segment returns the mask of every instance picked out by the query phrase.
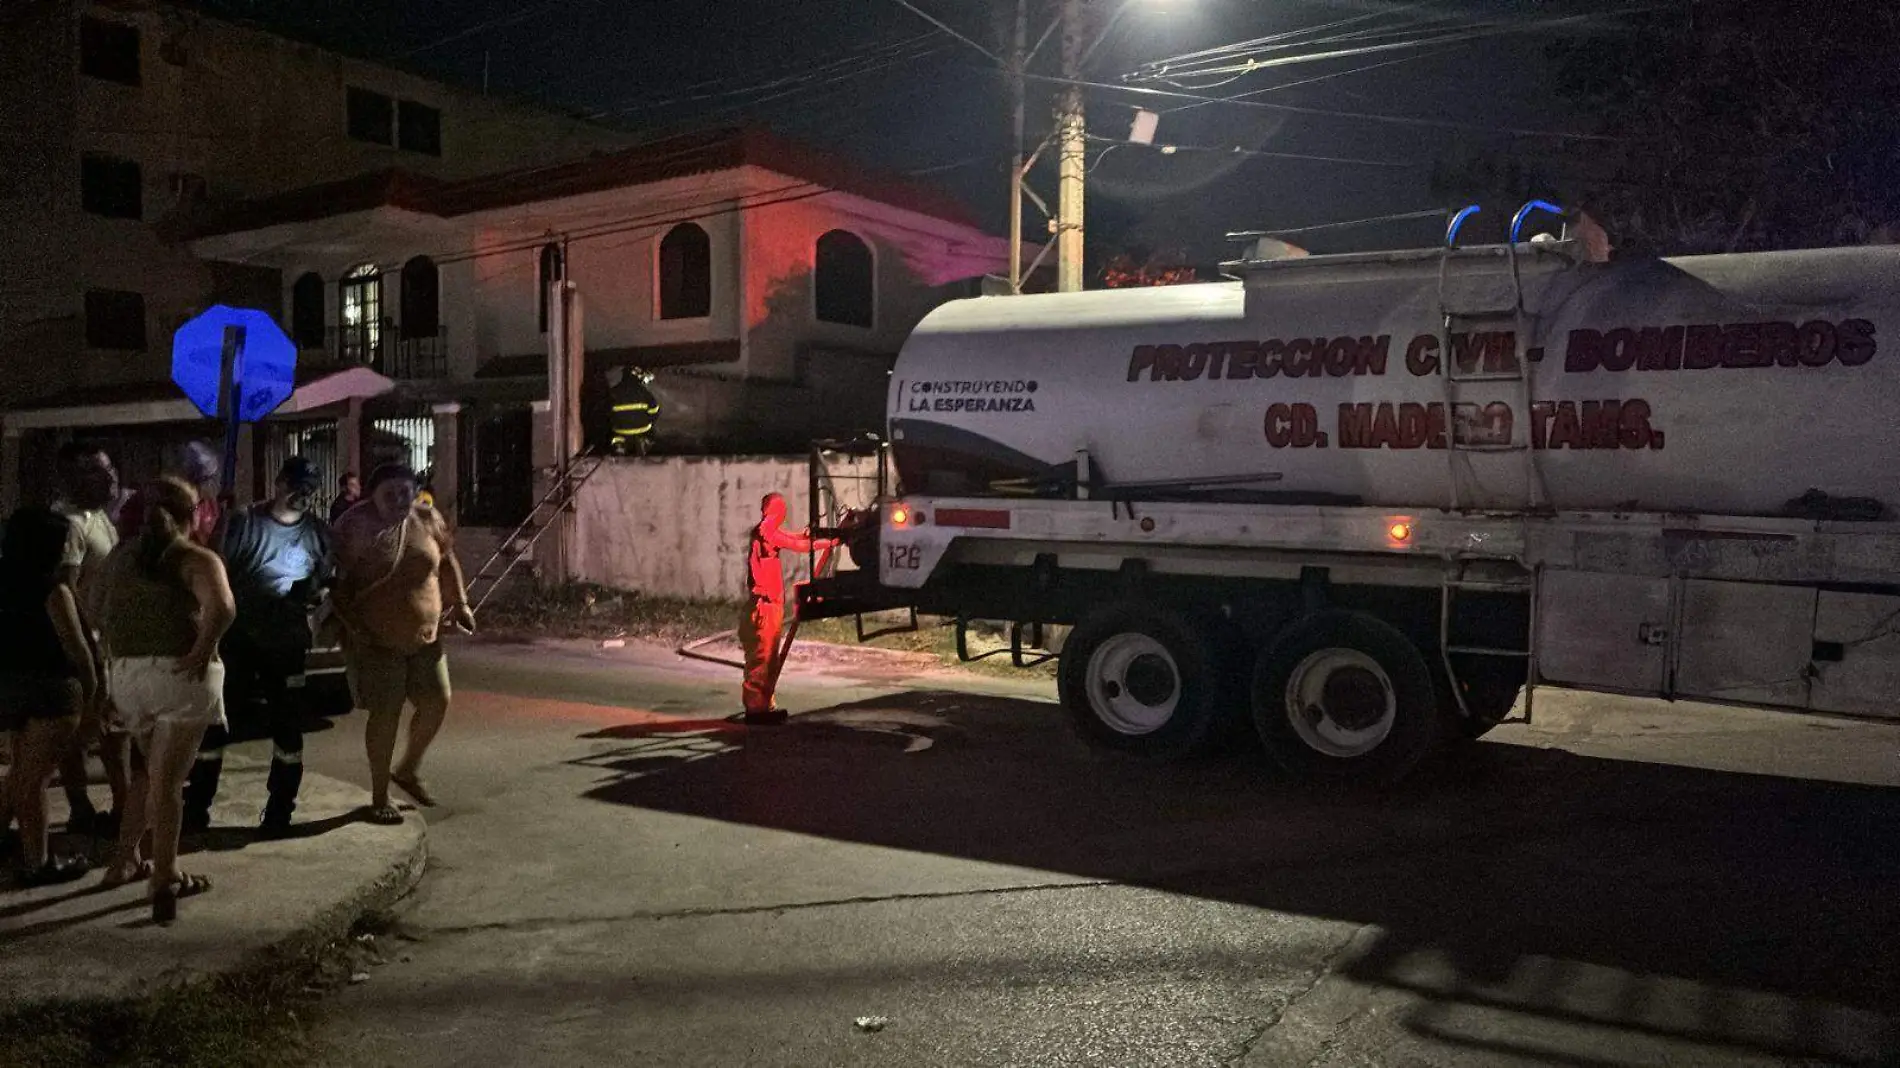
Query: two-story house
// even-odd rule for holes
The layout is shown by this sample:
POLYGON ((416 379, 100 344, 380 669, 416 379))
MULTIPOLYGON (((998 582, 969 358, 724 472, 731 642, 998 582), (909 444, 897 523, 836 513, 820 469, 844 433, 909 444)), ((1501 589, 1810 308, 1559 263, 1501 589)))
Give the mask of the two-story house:
POLYGON ((299 406, 259 428, 255 466, 260 473, 287 452, 304 451, 331 468, 362 470, 385 458, 400 458, 432 473, 436 498, 469 525, 510 525, 528 511, 537 449, 545 439, 552 307, 563 286, 579 299, 580 415, 590 445, 605 445, 609 385, 628 367, 651 372, 662 412, 653 445, 661 452, 785 451, 802 449, 812 438, 878 427, 893 354, 914 324, 942 299, 968 293, 1007 262, 1007 242, 984 233, 959 205, 926 184, 871 171, 758 130, 734 129, 674 137, 580 160, 450 182, 394 169, 252 201, 203 222, 188 247, 205 261, 270 272, 280 279, 284 326, 299 344, 305 373, 370 369, 395 384, 379 396, 299 406))

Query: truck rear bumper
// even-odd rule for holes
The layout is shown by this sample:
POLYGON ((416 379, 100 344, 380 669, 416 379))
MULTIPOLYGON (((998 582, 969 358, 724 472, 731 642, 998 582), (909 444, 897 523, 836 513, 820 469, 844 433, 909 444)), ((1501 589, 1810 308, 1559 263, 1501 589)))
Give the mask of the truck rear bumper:
POLYGON ((887 610, 908 608, 915 604, 917 591, 888 587, 880 584, 875 572, 861 570, 844 572, 797 586, 797 615, 804 620, 838 618, 887 610))

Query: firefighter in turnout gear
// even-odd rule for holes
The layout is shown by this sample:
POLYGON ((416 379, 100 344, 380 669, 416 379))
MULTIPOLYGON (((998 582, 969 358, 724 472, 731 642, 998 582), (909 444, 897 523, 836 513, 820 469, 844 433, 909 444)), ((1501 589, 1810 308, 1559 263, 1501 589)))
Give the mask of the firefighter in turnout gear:
POLYGON ((812 539, 808 532, 792 533, 783 529, 788 507, 782 495, 773 492, 762 499, 761 521, 751 530, 748 554, 746 604, 740 620, 739 635, 744 652, 745 670, 743 689, 744 721, 749 724, 767 725, 783 723, 788 716, 773 701, 773 670, 785 609, 785 581, 779 554, 782 550, 804 552, 832 547, 839 543, 829 539, 812 539))
POLYGON ((621 370, 619 380, 610 385, 609 395, 612 408, 612 448, 615 454, 624 455, 631 450, 645 456, 649 446, 650 436, 660 411, 659 401, 648 387, 654 375, 639 368, 628 366, 621 370))

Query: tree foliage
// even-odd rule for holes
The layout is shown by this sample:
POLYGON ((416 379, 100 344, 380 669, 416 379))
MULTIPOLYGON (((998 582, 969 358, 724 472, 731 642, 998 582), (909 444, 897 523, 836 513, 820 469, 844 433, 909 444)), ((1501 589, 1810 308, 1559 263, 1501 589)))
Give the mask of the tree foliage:
POLYGON ((1554 149, 1521 145, 1511 151, 1442 163, 1434 177, 1439 193, 1488 199, 1556 195, 1603 220, 1619 247, 1665 254, 1823 246, 1889 239, 1900 218, 1900 5, 1887 0, 1694 0, 1669 10, 1629 18, 1617 32, 1561 43, 1549 51, 1560 89, 1613 141, 1575 141, 1554 149))
POLYGON ((1119 253, 1108 258, 1099 272, 1100 285, 1104 288, 1125 288, 1159 286, 1193 283, 1199 280, 1197 268, 1185 263, 1179 254, 1153 252, 1145 249, 1136 249, 1131 251, 1119 253))

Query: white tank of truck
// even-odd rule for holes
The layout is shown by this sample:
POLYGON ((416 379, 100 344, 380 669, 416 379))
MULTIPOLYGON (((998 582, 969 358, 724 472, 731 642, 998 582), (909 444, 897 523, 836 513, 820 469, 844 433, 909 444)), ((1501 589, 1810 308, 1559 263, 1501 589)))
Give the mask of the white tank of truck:
POLYGON ((945 495, 1021 494, 1081 472, 1091 487, 1222 487, 1275 501, 1383 506, 1632 510, 1743 515, 1781 515, 1809 491, 1900 507, 1900 247, 1875 247, 1586 263, 1574 242, 1257 261, 1236 265, 1239 281, 952 302, 928 315, 901 350, 888 396, 893 455, 906 492, 945 495))

